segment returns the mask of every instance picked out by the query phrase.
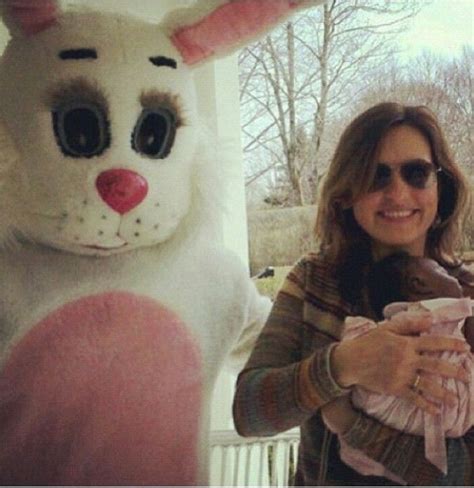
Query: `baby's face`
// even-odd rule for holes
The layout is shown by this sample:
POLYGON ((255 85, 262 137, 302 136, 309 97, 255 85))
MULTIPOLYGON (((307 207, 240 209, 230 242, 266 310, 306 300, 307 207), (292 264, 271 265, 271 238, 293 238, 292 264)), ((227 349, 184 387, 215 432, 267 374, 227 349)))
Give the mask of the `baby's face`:
POLYGON ((443 297, 460 298, 463 294, 462 288, 456 279, 449 275, 446 270, 435 261, 427 258, 418 258, 410 261, 409 268, 406 275, 406 281, 404 284, 406 287, 405 293, 409 296, 410 301, 415 301, 443 297))

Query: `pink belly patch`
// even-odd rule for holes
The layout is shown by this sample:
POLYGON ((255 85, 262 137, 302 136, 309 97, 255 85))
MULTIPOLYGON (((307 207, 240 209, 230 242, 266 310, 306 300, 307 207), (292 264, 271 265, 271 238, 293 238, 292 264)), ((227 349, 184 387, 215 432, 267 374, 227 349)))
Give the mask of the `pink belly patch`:
POLYGON ((0 485, 192 485, 197 483, 201 395, 202 390, 201 361, 196 341, 176 315, 154 300, 122 292, 116 292, 83 298, 64 306, 48 316, 38 324, 13 348, 0 376, 0 485))

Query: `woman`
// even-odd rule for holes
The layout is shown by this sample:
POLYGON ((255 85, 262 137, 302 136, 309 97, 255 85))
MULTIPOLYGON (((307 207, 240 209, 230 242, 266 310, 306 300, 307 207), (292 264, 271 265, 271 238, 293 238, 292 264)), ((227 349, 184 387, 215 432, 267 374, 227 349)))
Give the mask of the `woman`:
POLYGON ((376 319, 368 304, 366 291, 361 285, 365 273, 372 263, 395 251, 405 251, 414 256, 426 256, 436 260, 461 281, 467 294, 473 294, 473 276, 455 259, 455 249, 468 203, 468 184, 452 159, 441 130, 433 114, 424 107, 407 107, 393 103, 382 103, 364 112, 349 125, 341 137, 321 193, 315 231, 320 243, 320 252, 303 257, 289 274, 275 301, 271 314, 248 362, 238 379, 233 409, 236 428, 244 436, 269 435, 300 426, 301 439, 295 485, 348 485, 395 484, 386 479, 362 476, 344 464, 339 457, 337 436, 326 428, 322 417, 347 444, 383 465, 398 477, 413 485, 472 484, 471 466, 474 458, 473 429, 462 438, 448 440, 448 473, 446 477, 424 458, 423 438, 394 430, 381 424, 353 408, 347 395, 355 384, 376 392, 407 398, 428 412, 437 412, 439 403, 451 402, 452 394, 437 384, 430 374, 469 382, 469 373, 443 361, 421 354, 430 351, 465 351, 466 344, 453 338, 419 336, 430 327, 431 317, 427 314, 388 321, 361 337, 339 343, 345 316, 362 315, 376 319))

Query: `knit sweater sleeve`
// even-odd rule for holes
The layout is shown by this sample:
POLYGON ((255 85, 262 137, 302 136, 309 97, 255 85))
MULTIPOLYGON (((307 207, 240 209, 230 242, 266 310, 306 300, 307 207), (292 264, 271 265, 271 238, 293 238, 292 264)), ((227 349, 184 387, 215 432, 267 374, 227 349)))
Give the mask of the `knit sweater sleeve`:
POLYGON ((329 366, 332 347, 335 343, 330 336, 323 334, 316 334, 316 346, 314 352, 307 357, 302 357, 304 330, 304 311, 306 276, 306 266, 304 258, 291 271, 278 294, 266 324, 245 367, 238 377, 233 406, 234 421, 237 431, 244 436, 269 436, 300 425, 316 412, 318 407, 346 392, 336 384, 331 375, 329 366))
POLYGON ((472 486, 473 482, 472 446, 473 428, 461 438, 450 438, 446 439, 448 451, 448 473, 446 477, 431 463, 425 458, 424 437, 404 433, 391 428, 359 411, 358 417, 349 430, 341 436, 348 445, 363 452, 367 456, 383 465, 388 470, 412 486, 434 486, 442 484, 446 484, 446 480, 455 479, 455 484, 472 486))

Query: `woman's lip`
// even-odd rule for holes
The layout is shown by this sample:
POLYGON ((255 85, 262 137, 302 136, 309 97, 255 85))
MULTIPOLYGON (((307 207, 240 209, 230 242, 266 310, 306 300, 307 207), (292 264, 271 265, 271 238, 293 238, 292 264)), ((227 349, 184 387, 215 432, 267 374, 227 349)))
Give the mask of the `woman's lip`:
POLYGON ((410 210, 387 210, 379 211, 377 214, 383 218, 391 220, 403 220, 411 217, 416 213, 419 211, 416 209, 412 209, 410 210))

